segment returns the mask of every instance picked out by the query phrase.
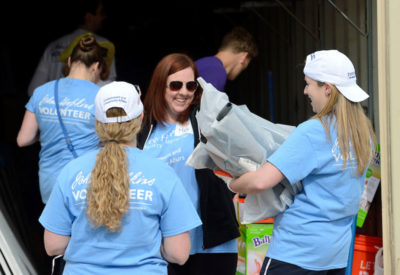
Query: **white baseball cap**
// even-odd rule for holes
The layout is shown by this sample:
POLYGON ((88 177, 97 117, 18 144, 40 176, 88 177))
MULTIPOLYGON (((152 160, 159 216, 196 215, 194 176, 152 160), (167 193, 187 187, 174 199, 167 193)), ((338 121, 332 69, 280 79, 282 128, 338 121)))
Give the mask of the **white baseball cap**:
POLYGON ((356 84, 356 76, 354 66, 348 57, 342 53, 336 50, 321 50, 308 55, 306 59, 306 64, 304 68, 304 74, 314 80, 322 82, 327 82, 336 86, 339 91, 349 100, 353 102, 360 102, 368 98, 370 96, 356 84))
POLYGON ((143 105, 140 99, 140 95, 135 86, 129 83, 121 81, 114 81, 101 87, 98 92, 95 98, 95 117, 99 122, 106 123, 125 122, 131 120, 140 116, 143 111, 143 105), (106 113, 109 109, 114 107, 118 107, 123 109, 127 115, 118 117, 107 117, 106 113))

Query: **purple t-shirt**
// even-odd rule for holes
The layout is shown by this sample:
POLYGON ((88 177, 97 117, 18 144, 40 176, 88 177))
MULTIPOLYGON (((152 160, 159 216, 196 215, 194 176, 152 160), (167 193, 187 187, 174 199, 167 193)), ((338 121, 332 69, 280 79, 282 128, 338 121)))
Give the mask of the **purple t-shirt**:
POLYGON ((225 69, 221 60, 214 56, 207 56, 209 57, 204 57, 194 61, 200 76, 207 82, 212 84, 216 89, 222 92, 224 91, 225 86, 227 78, 227 74, 225 69))

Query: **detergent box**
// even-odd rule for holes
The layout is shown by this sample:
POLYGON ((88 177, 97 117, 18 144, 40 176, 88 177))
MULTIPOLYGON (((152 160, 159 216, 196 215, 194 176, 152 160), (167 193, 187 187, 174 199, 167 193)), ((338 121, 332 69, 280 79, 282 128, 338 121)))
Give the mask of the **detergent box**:
POLYGON ((272 219, 268 219, 261 222, 249 224, 243 224, 239 227, 241 235, 238 239, 238 263, 237 268, 236 275, 259 275, 264 259, 266 253, 270 243, 272 234, 273 226, 272 219))
POLYGON ((380 148, 379 143, 376 147, 375 154, 372 159, 367 170, 365 177, 364 186, 364 190, 361 198, 360 207, 357 216, 357 224, 356 222, 357 227, 362 227, 366 218, 368 212, 380 182, 381 177, 380 164, 380 148))

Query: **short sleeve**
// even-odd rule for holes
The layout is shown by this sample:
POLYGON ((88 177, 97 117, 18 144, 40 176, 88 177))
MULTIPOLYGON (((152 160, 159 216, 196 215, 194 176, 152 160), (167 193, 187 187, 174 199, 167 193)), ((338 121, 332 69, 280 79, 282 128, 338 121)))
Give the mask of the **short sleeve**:
POLYGON ((37 113, 35 112, 36 110, 36 106, 35 101, 36 103, 36 97, 33 95, 32 95, 29 100, 27 104, 26 103, 25 108, 29 111, 33 113, 37 113))
POLYGON ((71 235, 71 231, 72 225, 74 219, 68 208, 68 206, 64 198, 60 184, 57 180, 57 182, 45 207, 39 219, 39 221, 45 229, 54 233, 62 235, 71 235))
POLYGON ((161 220, 160 225, 162 233, 164 237, 168 237, 180 234, 190 230, 196 227, 201 225, 201 221, 187 193, 179 179, 177 179, 170 196, 168 203, 161 216, 161 220))
POLYGON ((309 132, 312 131, 310 123, 303 123, 298 126, 278 149, 267 160, 280 170, 288 180, 292 184, 302 180, 313 171, 313 169, 317 168, 318 162, 318 157, 309 136, 309 132))
POLYGON ((207 82, 212 84, 216 89, 223 92, 226 82, 227 74, 226 76, 226 71, 221 61, 217 58, 213 56, 214 57, 205 57, 200 59, 195 62, 197 68, 200 76, 207 82))

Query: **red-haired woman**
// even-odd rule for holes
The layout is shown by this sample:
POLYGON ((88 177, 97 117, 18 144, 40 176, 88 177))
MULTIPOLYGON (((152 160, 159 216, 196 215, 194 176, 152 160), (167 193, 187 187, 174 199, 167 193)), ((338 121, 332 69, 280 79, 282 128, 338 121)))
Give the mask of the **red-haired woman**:
POLYGON ((225 184, 208 169, 197 170, 184 164, 200 140, 200 135, 195 116, 199 106, 202 90, 196 81, 198 73, 193 61, 190 57, 184 54, 175 53, 166 56, 158 63, 153 73, 144 102, 145 115, 142 130, 138 137, 138 147, 148 152, 172 166, 182 181, 188 193, 202 220, 203 225, 190 231, 191 243, 191 250, 189 259, 182 267, 175 264, 169 264, 169 274, 183 274, 187 275, 200 274, 227 274, 231 275, 235 274, 237 262, 237 238, 239 234, 232 198, 232 194, 227 188, 225 184))

